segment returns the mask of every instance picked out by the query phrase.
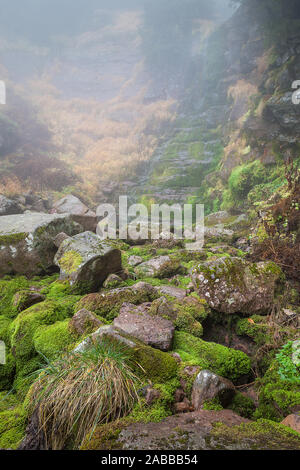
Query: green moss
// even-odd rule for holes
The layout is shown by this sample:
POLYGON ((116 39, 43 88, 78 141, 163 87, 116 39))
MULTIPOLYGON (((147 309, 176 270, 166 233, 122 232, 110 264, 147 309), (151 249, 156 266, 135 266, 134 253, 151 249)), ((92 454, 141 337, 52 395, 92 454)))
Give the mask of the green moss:
POLYGON ((21 441, 25 436, 26 420, 26 414, 21 406, 19 406, 11 410, 4 411, 0 413, 0 448, 5 449, 16 449, 21 441))
POLYGON ((228 185, 229 183, 229 189, 234 199, 238 200, 239 198, 244 199, 247 195, 252 187, 263 182, 266 177, 266 170, 259 160, 255 160, 254 162, 249 163, 236 167, 232 172, 229 178, 228 185))
POLYGON ((68 298, 57 301, 50 300, 37 304, 22 312, 18 316, 12 323, 10 327, 11 335, 11 346, 14 354, 17 360, 23 362, 34 356, 36 352, 35 350, 33 338, 36 331, 41 325, 51 325, 58 321, 61 321, 73 315, 73 306, 77 298, 73 299, 70 295, 68 298))
POLYGON ((270 367, 262 379, 258 380, 259 390, 259 406, 255 413, 255 418, 267 418, 276 421, 281 421, 286 416, 291 413, 293 408, 300 405, 299 376, 298 377, 298 382, 292 382, 282 379, 279 373, 280 365, 276 359, 274 359, 270 367))
POLYGON ((223 407, 220 402, 218 397, 214 398, 214 399, 204 402, 203 407, 204 410, 216 411, 220 411, 223 410, 223 407))
POLYGON ((253 340, 257 345, 261 345, 269 343, 271 340, 271 330, 269 325, 265 317, 255 315, 247 319, 238 319, 235 329, 237 335, 243 336, 247 336, 253 340))
POLYGON ((222 423, 218 423, 214 424, 208 440, 213 442, 217 441, 219 447, 221 450, 223 442, 224 448, 228 449, 231 445, 233 449, 242 442, 244 443, 245 449, 258 450, 293 450, 300 449, 300 435, 296 432, 285 426, 266 420, 261 419, 256 422, 244 423, 238 426, 229 427, 222 423))
POLYGON ((16 364, 15 358, 14 358, 12 354, 9 350, 7 346, 6 349, 6 362, 4 365, 0 364, 0 391, 7 390, 11 388, 13 381, 15 372, 16 364))
POLYGON ((249 374, 251 367, 251 363, 250 358, 240 351, 234 350, 218 344, 206 342, 189 334, 182 332, 175 332, 174 349, 181 357, 186 364, 191 365, 198 365, 203 369, 208 369, 216 373, 233 381, 235 381, 242 376, 249 374))
POLYGON ((130 424, 127 418, 119 420, 120 421, 105 424, 98 426, 95 430, 93 434, 87 435, 85 439, 80 448, 80 450, 118 450, 122 449, 122 445, 116 443, 117 440, 121 432, 124 428, 130 424))
POLYGON ((63 271, 68 274, 71 274, 77 270, 80 266, 83 261, 83 259, 81 255, 75 251, 73 250, 69 250, 71 251, 66 252, 59 261, 60 266, 63 271))
POLYGON ((0 233, 0 245, 4 245, 13 244, 19 243, 20 241, 25 240, 28 235, 28 233, 13 233, 9 235, 1 235, 0 233))
POLYGON ((53 360, 59 355, 63 354, 63 352, 70 349, 70 346, 75 346, 76 338, 71 332, 69 328, 69 319, 57 322, 55 324, 48 326, 43 325, 36 330, 33 337, 33 341, 35 350, 44 355, 49 360, 53 360))
POLYGON ((237 392, 234 397, 232 402, 229 407, 232 410, 236 413, 245 418, 252 419, 255 408, 254 402, 248 397, 239 392, 237 392))
POLYGON ((178 368, 176 360, 169 354, 139 343, 139 346, 131 351, 133 359, 136 364, 136 373, 141 376, 155 383, 163 383, 177 377, 178 368))
POLYGON ((112 321, 118 314, 123 303, 126 302, 136 305, 154 300, 154 297, 147 292, 139 291, 134 291, 134 289, 126 288, 122 288, 111 291, 102 291, 101 293, 89 294, 83 297, 76 305, 77 311, 84 308, 109 321, 112 321))

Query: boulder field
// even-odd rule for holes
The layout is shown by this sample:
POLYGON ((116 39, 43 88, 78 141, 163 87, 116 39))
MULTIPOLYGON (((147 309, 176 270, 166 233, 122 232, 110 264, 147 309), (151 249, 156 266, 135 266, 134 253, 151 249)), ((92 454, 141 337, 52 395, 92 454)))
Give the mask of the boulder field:
MULTIPOLYGON (((0 447, 27 449, 64 448, 72 437, 72 431, 58 442, 49 442, 47 427, 40 431, 39 401, 30 398, 41 385, 41 367, 47 369, 47 363, 63 369, 63 374, 73 374, 71 364, 81 360, 88 364, 105 351, 105 360, 122 358, 120 373, 128 366, 138 393, 130 408, 123 412, 118 420, 107 417, 107 423, 96 423, 91 436, 87 433, 75 439, 75 448, 90 449, 299 449, 300 443, 298 412, 300 403, 297 354, 299 348, 295 320, 297 316, 296 294, 284 295, 289 283, 276 263, 248 261, 246 249, 237 248, 235 244, 208 240, 201 252, 188 252, 179 245, 161 248, 157 242, 133 246, 118 240, 103 243, 93 232, 85 232, 67 215, 24 214, 2 217, 1 223, 10 222, 3 237, 16 234, 14 241, 2 238, 5 253, 17 253, 14 276, 8 269, 0 280, 0 338, 6 344, 6 364, 0 368, 0 422, 0 447), (35 271, 40 252, 42 266, 55 266, 60 272, 35 271), (28 277, 21 262, 21 254, 31 260, 28 277), (269 316, 276 307, 276 322, 269 316)), ((54 400, 64 400, 64 387, 54 400)), ((88 368, 89 376, 97 365, 93 362, 88 368)), ((104 390, 99 388, 98 396, 103 398, 104 390)))

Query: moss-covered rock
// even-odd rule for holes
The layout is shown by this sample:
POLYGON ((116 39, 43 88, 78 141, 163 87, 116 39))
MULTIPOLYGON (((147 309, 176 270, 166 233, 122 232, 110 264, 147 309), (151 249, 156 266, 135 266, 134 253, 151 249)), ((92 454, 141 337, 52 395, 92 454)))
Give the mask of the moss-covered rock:
POLYGON ((296 432, 283 425, 275 423, 271 421, 261 419, 256 422, 244 423, 238 426, 229 427, 224 424, 220 423, 215 424, 211 433, 207 441, 211 443, 217 441, 219 449, 226 449, 231 448, 232 450, 240 448, 240 443, 243 442, 244 444, 243 448, 251 450, 300 450, 300 435, 296 432))
POLYGON ((145 284, 144 288, 136 288, 137 284, 129 288, 124 288, 114 289, 110 291, 102 291, 101 293, 89 294, 85 296, 77 303, 76 308, 78 310, 85 309, 90 311, 102 318, 111 321, 117 316, 123 303, 127 302, 136 305, 151 301, 158 297, 158 295, 155 290, 145 284))
POLYGON ((174 345, 174 349, 180 356, 185 363, 191 365, 198 365, 202 369, 208 369, 223 377, 227 378, 235 382, 240 378, 250 373, 251 367, 251 359, 243 352, 231 349, 215 343, 206 342, 189 334, 182 332, 175 332, 174 345))
POLYGON ((243 313, 249 315, 257 313, 267 314, 272 307, 277 292, 278 286, 283 277, 282 271, 275 263, 271 262, 249 263, 242 259, 235 257, 226 257, 200 264, 194 269, 192 277, 194 285, 200 296, 206 299, 210 307, 220 312, 229 314, 238 313, 243 313))
POLYGON ((55 263, 60 269, 60 278, 69 282, 71 286, 82 292, 92 292, 98 289, 103 283, 109 274, 121 272, 122 268, 121 259, 121 252, 113 246, 111 246, 109 242, 103 241, 95 234, 91 232, 85 232, 74 236, 75 237, 65 239, 60 246, 55 258, 55 263))

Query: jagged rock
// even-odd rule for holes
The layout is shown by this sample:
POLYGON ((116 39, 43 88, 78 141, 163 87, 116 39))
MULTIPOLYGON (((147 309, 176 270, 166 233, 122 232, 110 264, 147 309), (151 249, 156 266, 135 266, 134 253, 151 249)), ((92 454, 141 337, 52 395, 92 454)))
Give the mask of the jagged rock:
POLYGON ((199 410, 206 401, 209 401, 215 398, 219 398, 220 402, 224 407, 229 405, 235 393, 235 388, 233 384, 229 380, 219 376, 216 374, 208 370, 202 370, 197 376, 194 382, 192 392, 192 404, 195 410, 199 410))
POLYGON ((13 304, 17 309, 18 313, 24 310, 37 303, 41 302, 45 300, 45 296, 40 293, 40 292, 33 290, 23 290, 16 293, 13 299, 13 304))
POLYGON ((229 314, 238 313, 251 314, 258 313, 265 314, 269 312, 273 304, 277 285, 282 275, 281 269, 275 263, 271 262, 249 263, 239 258, 224 258, 210 261, 200 264, 193 270, 192 279, 198 294, 203 298, 205 298, 210 307, 220 312, 229 314))
POLYGON ((140 278, 147 277, 154 277, 163 278, 171 276, 183 271, 183 268, 177 260, 172 259, 168 256, 158 256, 147 261, 139 265, 135 268, 135 272, 140 278))
POLYGON ((17 202, 7 198, 3 195, 0 195, 0 216, 19 214, 23 213, 23 211, 21 207, 17 202))
POLYGON ((300 434, 300 414, 295 414, 297 413, 289 415, 281 422, 282 425, 287 426, 296 431, 300 434))
POLYGON ((115 274, 110 274, 107 278, 103 284, 103 287, 106 288, 115 288, 119 285, 122 284, 123 280, 121 277, 115 274))
POLYGON ((84 216, 91 216, 95 217, 97 215, 92 211, 75 196, 69 194, 53 204, 53 212, 61 214, 67 214, 65 213, 84 216))
POLYGON ((157 316, 153 317, 144 312, 132 313, 126 309, 120 310, 120 314, 114 321, 114 326, 126 334, 127 334, 138 339, 146 344, 163 351, 171 350, 175 329, 171 321, 157 316))
POLYGON ((300 340, 297 340, 292 343, 292 359, 294 364, 298 367, 300 367, 300 340))
POLYGON ((40 274, 54 268, 54 259, 56 248, 53 240, 58 233, 65 232, 73 236, 82 230, 81 226, 73 222, 71 218, 67 215, 36 213, 27 213, 25 214, 12 215, 0 217, 0 276, 8 274, 19 274, 31 276, 40 274))
POLYGON ((70 321, 69 325, 69 329, 80 336, 84 334, 88 333, 99 328, 102 324, 100 320, 92 313, 85 309, 82 309, 74 314, 74 315, 70 321))
POLYGON ((52 210, 53 213, 66 213, 71 214, 73 220, 83 226, 85 231, 89 231, 96 232, 97 220, 96 213, 89 209, 80 199, 75 196, 70 194, 61 199, 54 204, 52 210))
POLYGON ((128 263, 129 265, 134 267, 142 263, 143 262, 143 258, 139 256, 138 256, 133 255, 128 258, 128 263))
POLYGON ((175 412, 178 413, 185 413, 190 412, 192 408, 190 403, 188 399, 185 399, 185 400, 181 402, 175 403, 175 412))
POLYGON ((267 102, 263 113, 266 120, 273 121, 277 122, 283 129, 293 130, 298 131, 300 122, 300 111, 299 106, 294 105, 292 101, 292 92, 288 92, 283 95, 275 95, 270 98, 267 102))
POLYGON ((122 271, 121 258, 121 254, 119 250, 110 246, 108 242, 101 241, 99 237, 91 232, 84 232, 67 239, 63 241, 55 257, 55 263, 60 269, 60 279, 69 281, 70 285, 77 287, 85 292, 92 291, 100 287, 109 274, 122 271))

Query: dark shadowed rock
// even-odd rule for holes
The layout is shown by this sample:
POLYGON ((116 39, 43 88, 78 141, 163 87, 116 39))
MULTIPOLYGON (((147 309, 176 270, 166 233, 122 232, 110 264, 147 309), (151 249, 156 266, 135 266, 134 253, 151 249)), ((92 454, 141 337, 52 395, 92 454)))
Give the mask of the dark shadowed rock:
POLYGON ((235 393, 235 388, 233 384, 228 380, 224 378, 219 376, 208 370, 202 370, 197 376, 194 382, 192 392, 192 404, 195 410, 199 410, 206 401, 209 401, 215 398, 219 398, 220 402, 223 406, 229 405, 235 393))
POLYGON ((99 328, 102 324, 100 320, 92 313, 85 309, 82 309, 74 314, 74 315, 70 321, 69 326, 70 330, 80 336, 84 334, 89 333, 99 328))
POLYGON ((163 351, 171 350, 175 329, 171 321, 157 316, 155 317, 151 316, 144 312, 132 313, 130 311, 127 307, 121 311, 119 316, 114 321, 114 326, 125 333, 142 341, 146 344, 163 351))
POLYGON ((192 279, 196 290, 201 297, 205 298, 210 307, 220 312, 230 314, 239 312, 247 314, 262 313, 268 313, 273 305, 277 284, 282 275, 280 268, 272 262, 249 263, 242 259, 233 257, 228 259, 224 257, 217 260, 213 260, 200 264, 193 270, 192 279))
POLYGON ((59 248, 63 241, 69 238, 69 236, 63 232, 61 233, 59 233, 54 239, 54 243, 57 248, 59 248))
POLYGON ((81 226, 73 222, 69 215, 63 214, 26 213, 26 214, 11 215, 0 217, 0 276, 7 274, 21 274, 29 276, 37 275, 54 268, 54 257, 57 249, 54 243, 54 239, 58 233, 64 232, 70 235, 74 235, 82 230, 81 226))
POLYGON ((91 232, 84 232, 63 241, 55 257, 55 263, 60 269, 60 278, 63 280, 68 280, 71 285, 85 292, 90 292, 100 287, 109 274, 122 271, 121 258, 121 254, 119 250, 110 246, 108 242, 103 242, 98 236, 91 232))

